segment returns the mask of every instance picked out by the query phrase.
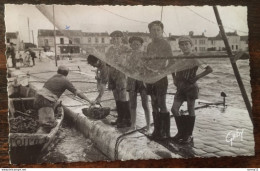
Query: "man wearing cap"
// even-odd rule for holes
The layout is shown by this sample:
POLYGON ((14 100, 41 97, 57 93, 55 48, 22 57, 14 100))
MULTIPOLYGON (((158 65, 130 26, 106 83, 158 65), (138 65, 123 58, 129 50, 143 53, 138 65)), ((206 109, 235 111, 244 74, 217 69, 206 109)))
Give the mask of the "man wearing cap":
POLYGON ((11 42, 10 45, 10 46, 7 51, 7 52, 11 57, 12 61, 12 65, 15 69, 16 65, 16 60, 15 55, 16 57, 15 50, 14 46, 15 44, 11 42))
MULTIPOLYGON (((171 140, 178 143, 183 144, 189 143, 193 141, 192 133, 194 128, 195 120, 195 111, 194 107, 195 105, 195 101, 198 97, 199 90, 196 81, 201 78, 207 75, 213 71, 211 67, 202 63, 202 62, 195 58, 193 59, 188 59, 187 63, 192 64, 191 68, 177 72, 172 74, 175 86, 177 87, 177 91, 174 100, 173 105, 171 110, 175 118, 177 128, 178 132, 171 140), (180 115, 179 110, 184 101, 187 101, 188 115, 180 115), (199 67, 205 71, 197 75, 196 73, 199 67)), ((192 51, 193 44, 191 38, 187 36, 183 36, 179 38, 179 46, 184 55, 180 56, 196 56, 192 51)))
POLYGON ((34 102, 34 107, 37 111, 38 109, 39 120, 40 124, 44 125, 49 124, 54 124, 55 119, 54 116, 54 106, 55 104, 63 93, 67 90, 71 91, 74 94, 83 99, 87 101, 91 104, 94 104, 94 102, 90 101, 83 93, 76 89, 72 83, 67 79, 67 76, 69 72, 69 68, 63 65, 62 65, 58 67, 58 69, 57 74, 48 79, 41 90, 38 91, 34 102))
MULTIPOLYGON (((131 117, 129 103, 129 99, 128 94, 126 90, 127 78, 125 74, 116 69, 112 67, 109 67, 109 77, 108 88, 113 91, 113 95, 116 103, 116 105, 118 116, 117 120, 115 122, 111 122, 112 125, 116 124, 118 129, 119 128, 130 127, 131 125, 131 117)), ((112 46, 108 49, 106 53, 106 57, 110 59, 114 59, 113 61, 119 65, 124 61, 126 54, 129 50, 129 48, 122 43, 123 35, 124 34, 120 31, 115 31, 110 34, 110 35, 112 39, 111 40, 112 46)))
MULTIPOLYGON (((152 103, 152 107, 153 111, 152 112, 154 123, 154 130, 152 134, 152 138, 156 139, 160 139, 169 138, 170 136, 170 114, 167 109, 166 104, 166 96, 168 85, 168 81, 167 77, 165 77, 160 80, 152 84, 147 84, 147 92, 151 97, 152 103)), ((148 26, 150 34, 151 39, 152 37, 152 42, 148 45, 147 50, 147 56, 152 59, 148 61, 150 66, 152 66, 162 69, 166 67, 168 63, 168 60, 152 60, 154 58, 159 57, 163 57, 168 58, 172 56, 172 51, 170 45, 163 37, 163 31, 164 27, 162 22, 158 21, 152 21, 148 26)))

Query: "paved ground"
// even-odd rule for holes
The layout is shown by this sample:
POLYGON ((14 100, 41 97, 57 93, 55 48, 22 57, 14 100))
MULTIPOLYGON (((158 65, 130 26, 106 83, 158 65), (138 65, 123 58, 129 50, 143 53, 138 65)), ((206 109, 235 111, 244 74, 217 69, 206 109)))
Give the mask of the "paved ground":
MULTIPOLYGON (((172 147, 175 149, 183 149, 197 157, 210 157, 233 156, 251 156, 255 154, 255 146, 253 132, 253 128, 250 119, 246 110, 229 107, 225 108, 221 106, 217 107, 213 106, 196 110, 196 122, 194 132, 194 147, 188 146, 184 147, 176 146, 172 147)), ((58 64, 65 64, 70 67, 71 70, 76 70, 69 73, 69 79, 72 80, 75 86, 85 92, 87 96, 93 99, 95 98, 97 94, 94 76, 94 72, 90 71, 95 69, 85 64, 87 60, 81 59, 74 59, 71 61, 64 60, 62 61, 58 61, 58 64), (81 71, 78 70, 78 66, 80 66, 81 71)), ((36 66, 29 68, 21 68, 20 70, 24 72, 29 72, 31 74, 30 81, 42 85, 46 79, 55 74, 56 68, 53 60, 45 60, 41 62, 36 61, 36 66), (53 72, 45 72, 47 71, 55 71, 53 72)), ((137 127, 141 127, 145 126, 145 119, 139 98, 138 103, 137 127)), ((104 95, 103 102, 103 106, 108 106, 114 108, 115 105, 113 100, 111 100, 113 97, 111 93, 107 91, 104 95)), ((176 126, 173 117, 171 120, 171 135, 173 136, 176 132, 176 126)), ((173 95, 168 94, 167 103, 169 110, 173 101, 173 95)), ((154 142, 147 140, 151 148, 162 148, 161 146, 154 142)), ((109 121, 115 118, 116 113, 112 112, 112 114, 106 118, 109 121)), ((176 92, 171 84, 168 92, 176 92)), ((73 97, 70 92, 66 92, 67 96, 73 97)), ((180 157, 172 153, 171 157, 180 157)), ((185 111, 185 104, 181 107, 185 111)), ((144 137, 137 137, 135 139, 141 139, 144 137)), ((201 100, 197 100, 198 103, 201 100)), ((132 141, 134 141, 133 137, 132 141)))

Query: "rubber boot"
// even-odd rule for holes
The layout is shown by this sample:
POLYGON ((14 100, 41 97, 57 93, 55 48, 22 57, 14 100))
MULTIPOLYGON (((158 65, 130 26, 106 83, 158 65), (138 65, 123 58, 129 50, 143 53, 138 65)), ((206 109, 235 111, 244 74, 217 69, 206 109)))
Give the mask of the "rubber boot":
POLYGON ((126 102, 121 102, 122 110, 121 114, 122 118, 122 122, 120 122, 117 124, 117 128, 121 128, 130 127, 131 125, 131 115, 130 110, 129 101, 124 101, 126 102))
POLYGON ((126 101, 125 104, 125 112, 126 110, 125 114, 125 118, 126 126, 129 127, 130 127, 132 123, 131 122, 131 116, 130 105, 129 101, 126 101))
POLYGON ((185 116, 181 115, 183 116, 176 116, 174 117, 175 119, 177 130, 178 131, 176 135, 170 139, 174 142, 178 142, 180 138, 181 140, 182 136, 183 138, 185 125, 184 120, 185 122, 185 116))
POLYGON ((154 129, 152 135, 151 133, 151 138, 153 139, 157 139, 161 137, 162 137, 160 127, 161 124, 160 123, 159 113, 155 112, 152 112, 153 119, 154 123, 154 129))
POLYGON ((160 112, 160 117, 162 134, 163 138, 166 139, 170 138, 170 113, 168 112, 164 113, 160 112))
POLYGON ((186 144, 191 143, 193 142, 193 138, 192 134, 194 129, 195 122, 195 118, 197 117, 194 116, 185 116, 185 131, 184 135, 180 140, 179 138, 179 143, 182 144, 186 144))
POLYGON ((111 122, 111 125, 117 125, 118 122, 122 122, 120 120, 122 119, 120 118, 121 110, 122 110, 120 105, 120 101, 116 101, 116 107, 118 115, 116 120, 111 122))

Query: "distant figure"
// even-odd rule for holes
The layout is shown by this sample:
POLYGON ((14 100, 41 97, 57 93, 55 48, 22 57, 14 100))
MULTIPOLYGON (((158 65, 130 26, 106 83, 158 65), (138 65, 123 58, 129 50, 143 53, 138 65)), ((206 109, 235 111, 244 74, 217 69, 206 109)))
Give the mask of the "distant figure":
POLYGON ((16 65, 16 56, 15 58, 16 55, 14 45, 15 47, 15 44, 11 42, 10 45, 10 46, 7 50, 8 57, 10 54, 12 61, 12 67, 14 67, 15 69, 16 65))
POLYGON ((41 49, 39 52, 39 61, 42 61, 42 55, 41 57, 42 53, 41 55, 41 49))
POLYGON ((213 71, 211 67, 202 63, 195 58, 196 56, 192 51, 192 46, 193 44, 191 38, 187 36, 183 36, 179 38, 179 46, 182 52, 184 56, 194 56, 195 59, 187 59, 189 60, 193 60, 194 67, 189 69, 183 70, 172 74, 175 86, 177 87, 177 91, 175 97, 174 95, 174 100, 173 105, 171 110, 175 118, 177 128, 178 132, 175 136, 171 138, 173 141, 181 144, 192 143, 193 139, 192 135, 195 123, 195 101, 198 97, 199 88, 196 82, 201 78, 207 75, 213 71), (187 101, 188 115, 180 115, 179 110, 184 101, 187 101), (197 75, 196 73, 199 67, 205 71, 197 75))
POLYGON ((65 66, 62 65, 58 67, 58 69, 57 74, 48 79, 41 90, 38 91, 34 102, 34 108, 38 111, 39 119, 40 124, 45 125, 47 125, 54 124, 55 120, 54 115, 54 106, 57 102, 60 97, 65 91, 66 90, 68 90, 76 95, 81 98, 87 101, 92 105, 95 102, 90 101, 83 93, 76 89, 72 83, 67 79, 67 76, 69 72, 69 69, 65 66))
POLYGON ((37 58, 36 55, 36 53, 32 50, 29 48, 25 51, 28 51, 31 57, 33 64, 34 67, 35 65, 35 58, 37 58))
MULTIPOLYGON (((137 93, 140 93, 142 104, 142 106, 144 110, 146 121, 147 127, 147 131, 149 134, 150 130, 150 112, 148 103, 148 99, 146 86, 144 82, 128 77, 127 80, 127 90, 129 93, 130 108, 131 114, 131 119, 132 123, 131 128, 135 130, 136 128, 136 118, 137 112, 136 114, 137 102, 137 93)), ((143 42, 143 39, 140 37, 132 37, 129 39, 130 47, 133 49, 132 54, 129 59, 130 60, 134 60, 134 58, 141 58, 144 56, 144 52, 143 52, 140 50, 142 46, 143 42)))

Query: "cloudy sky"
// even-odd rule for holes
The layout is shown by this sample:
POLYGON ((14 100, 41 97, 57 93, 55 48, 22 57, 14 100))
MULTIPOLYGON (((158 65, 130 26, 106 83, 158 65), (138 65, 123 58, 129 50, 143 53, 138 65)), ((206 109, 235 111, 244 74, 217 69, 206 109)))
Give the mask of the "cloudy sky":
MULTIPOLYGON (((219 31, 213 9, 211 6, 203 6, 199 7, 191 6, 164 6, 163 8, 159 6, 89 6, 77 5, 71 6, 55 5, 55 18, 58 25, 65 29, 66 27, 72 30, 80 30, 88 32, 107 32, 109 33, 115 30, 128 31, 133 31, 148 32, 147 24, 154 20, 161 20, 161 11, 162 13, 162 21, 165 27, 165 35, 169 35, 170 32, 173 35, 179 35, 188 34, 189 31, 194 31, 194 34, 202 34, 203 31, 206 36, 216 36, 219 31)), ((7 4, 5 7, 5 16, 6 30, 9 32, 19 31, 21 39, 27 42, 29 41, 28 24, 28 18, 30 25, 30 37, 34 32, 34 39, 36 43, 38 29, 53 29, 52 23, 33 5, 15 5, 7 4)), ((247 16, 247 7, 238 6, 230 6, 228 7, 218 7, 220 15, 226 31, 232 32, 236 30, 239 35, 248 35, 247 16)), ((52 17, 52 6, 46 6, 46 9, 52 17)))

